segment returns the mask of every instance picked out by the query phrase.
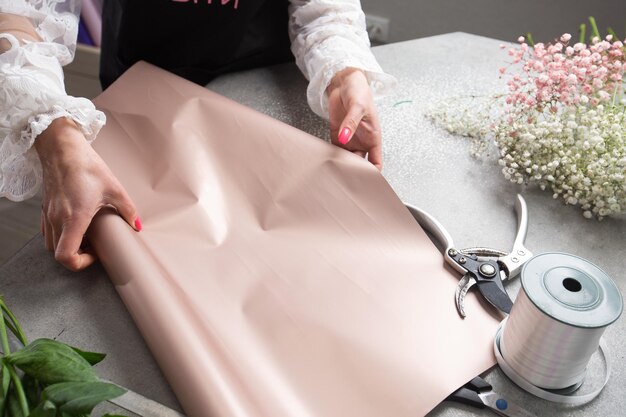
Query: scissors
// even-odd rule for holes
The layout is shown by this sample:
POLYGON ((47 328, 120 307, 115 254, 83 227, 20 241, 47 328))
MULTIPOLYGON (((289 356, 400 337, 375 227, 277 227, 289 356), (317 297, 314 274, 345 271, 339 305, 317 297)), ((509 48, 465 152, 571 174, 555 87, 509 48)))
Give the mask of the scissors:
POLYGON ((509 401, 499 394, 493 391, 492 386, 481 377, 477 376, 463 386, 447 397, 445 401, 452 401, 472 406, 483 409, 486 408, 501 416, 516 417, 536 417, 535 415, 518 405, 509 401))
POLYGON ((496 308, 508 314, 513 304, 503 285, 503 281, 512 279, 518 275, 524 263, 532 257, 532 253, 524 246, 528 223, 528 215, 526 203, 523 197, 518 194, 515 204, 515 208, 517 216, 517 231, 512 250, 508 253, 503 251, 484 247, 476 247, 458 250, 455 246, 451 236, 439 221, 431 215, 424 211, 409 204, 405 205, 418 223, 431 237, 436 245, 442 248, 444 258, 454 269, 463 275, 455 292, 455 299, 457 310, 462 318, 466 317, 464 306, 464 299, 466 294, 473 285, 477 284, 479 290, 485 299, 496 308))

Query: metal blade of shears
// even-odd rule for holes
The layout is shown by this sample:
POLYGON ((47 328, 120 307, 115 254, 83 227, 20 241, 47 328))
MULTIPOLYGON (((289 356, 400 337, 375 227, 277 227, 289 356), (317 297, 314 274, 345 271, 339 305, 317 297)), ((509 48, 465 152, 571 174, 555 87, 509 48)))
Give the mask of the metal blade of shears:
POLYGON ((461 252, 452 249, 447 253, 452 259, 462 265, 470 276, 475 280, 482 295, 490 304, 504 312, 509 313, 512 306, 512 302, 503 285, 500 274, 500 266, 495 259, 482 259, 473 255, 465 255, 461 252))
POLYGON ((502 286, 502 282, 499 278, 489 281, 477 281, 477 285, 479 290, 485 299, 496 308, 508 314, 510 313, 513 303, 512 301, 502 286))
POLYGON ((405 205, 414 218, 429 236, 429 237, 442 253, 446 262, 452 266, 456 271, 462 274, 466 274, 467 270, 457 263, 449 254, 451 249, 454 249, 454 245, 452 237, 439 221, 426 212, 409 204, 405 204, 405 205))
POLYGON ((461 317, 466 317, 463 302, 465 295, 471 286, 470 278, 464 279, 468 273, 472 280, 479 284, 479 290, 489 303, 508 314, 511 310, 512 302, 505 290, 500 279, 498 264, 494 261, 479 261, 473 256, 465 256, 455 248, 451 236, 439 221, 426 212, 409 204, 405 205, 414 218, 427 233, 431 239, 442 253, 447 263, 464 276, 457 288, 455 295, 456 307, 461 317), (493 272, 490 276, 481 272, 486 265, 493 272))
POLYGON ((455 301, 457 310, 459 314, 462 318, 466 318, 466 314, 464 308, 464 300, 466 295, 469 290, 476 282, 474 278, 468 273, 466 273, 459 282, 456 289, 455 294, 455 301))

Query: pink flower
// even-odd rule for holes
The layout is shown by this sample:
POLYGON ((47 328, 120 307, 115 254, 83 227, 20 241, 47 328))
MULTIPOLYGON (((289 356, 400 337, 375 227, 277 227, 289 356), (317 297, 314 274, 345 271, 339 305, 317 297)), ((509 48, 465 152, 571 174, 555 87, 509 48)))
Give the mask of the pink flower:
MULTIPOLYGON (((520 62, 519 68, 524 72, 512 73, 507 80, 508 91, 505 95, 506 111, 515 120, 519 120, 530 112, 531 114, 558 113, 574 106, 596 107, 601 103, 610 101, 614 94, 620 97, 624 94, 625 87, 622 81, 626 72, 626 53, 623 49, 624 43, 620 41, 611 42, 612 38, 594 40, 589 46, 579 42, 570 47, 571 35, 566 33, 557 41, 548 44, 538 43, 531 48, 524 42, 524 37, 519 38, 520 46, 508 49, 508 55, 512 57, 512 66, 520 62)), ((504 75, 508 68, 499 68, 500 73, 504 75)))
POLYGON ((519 43, 521 43, 525 41, 525 37, 523 36, 519 36, 521 37, 517 37, 519 38, 517 39, 519 43))

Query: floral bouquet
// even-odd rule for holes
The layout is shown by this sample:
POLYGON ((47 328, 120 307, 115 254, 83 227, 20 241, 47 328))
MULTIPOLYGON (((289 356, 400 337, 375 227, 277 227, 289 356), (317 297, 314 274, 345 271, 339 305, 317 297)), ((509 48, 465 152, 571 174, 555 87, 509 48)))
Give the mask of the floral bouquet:
POLYGON ((531 36, 520 37, 518 46, 507 50, 513 61, 508 68, 500 68, 500 73, 507 77, 508 93, 492 97, 482 109, 474 103, 461 111, 445 103, 430 114, 436 122, 451 132, 476 138, 472 152, 478 154, 487 147, 485 139, 493 139, 500 152, 499 163, 505 178, 515 183, 537 183, 541 189, 550 189, 555 199, 561 197, 567 204, 580 205, 586 218, 601 218, 608 215, 626 213, 626 98, 624 94, 624 75, 626 71, 625 46, 613 33, 600 40, 594 20, 590 18, 595 33, 589 44, 584 43, 584 25, 582 25, 580 42, 573 43, 571 35, 565 34, 551 44, 533 43, 531 36))

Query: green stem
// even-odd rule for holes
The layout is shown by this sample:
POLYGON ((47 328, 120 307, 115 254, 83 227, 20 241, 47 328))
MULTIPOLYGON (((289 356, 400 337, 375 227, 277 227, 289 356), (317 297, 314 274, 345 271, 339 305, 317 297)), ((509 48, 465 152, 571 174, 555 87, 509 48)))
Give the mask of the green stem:
POLYGON ((5 319, 4 314, 0 311, 1 315, 0 324, 0 340, 4 356, 5 355, 7 355, 11 353, 8 340, 8 337, 5 324, 5 319))
POLYGON ((26 337, 17 319, 8 307, 2 298, 0 298, 0 307, 8 317, 12 326, 9 326, 14 335, 15 335, 24 347, 28 344, 26 337))
POLYGON ((535 43, 531 33, 529 32, 527 32, 526 35, 526 40, 528 44, 530 47, 534 47, 535 45, 535 43))
POLYGON ((600 38, 600 34, 594 17, 592 16, 591 16, 588 18, 592 29, 592 38, 596 36, 599 40, 600 38))
MULTIPOLYGON (((20 379, 12 365, 4 363, 4 369, 8 371, 13 382, 23 414, 27 417, 29 414, 29 409, 24 390, 20 379)), ((5 322, 4 310, 0 309, 1 316, 0 321, 0 339, 4 357, 5 356, 11 353, 9 345, 7 332, 5 322)))
POLYGON ((581 43, 585 43, 586 33, 586 25, 585 23, 581 23, 579 27, 580 34, 579 41, 581 43))
POLYGON ((8 370, 14 385, 15 390, 17 394, 19 403, 22 410, 24 416, 28 416, 30 413, 26 397, 21 381, 14 368, 10 364, 4 368, 8 370))
POLYGON ((5 324, 9 331, 14 334, 17 334, 18 331, 17 330, 10 321, 5 319, 5 324))

